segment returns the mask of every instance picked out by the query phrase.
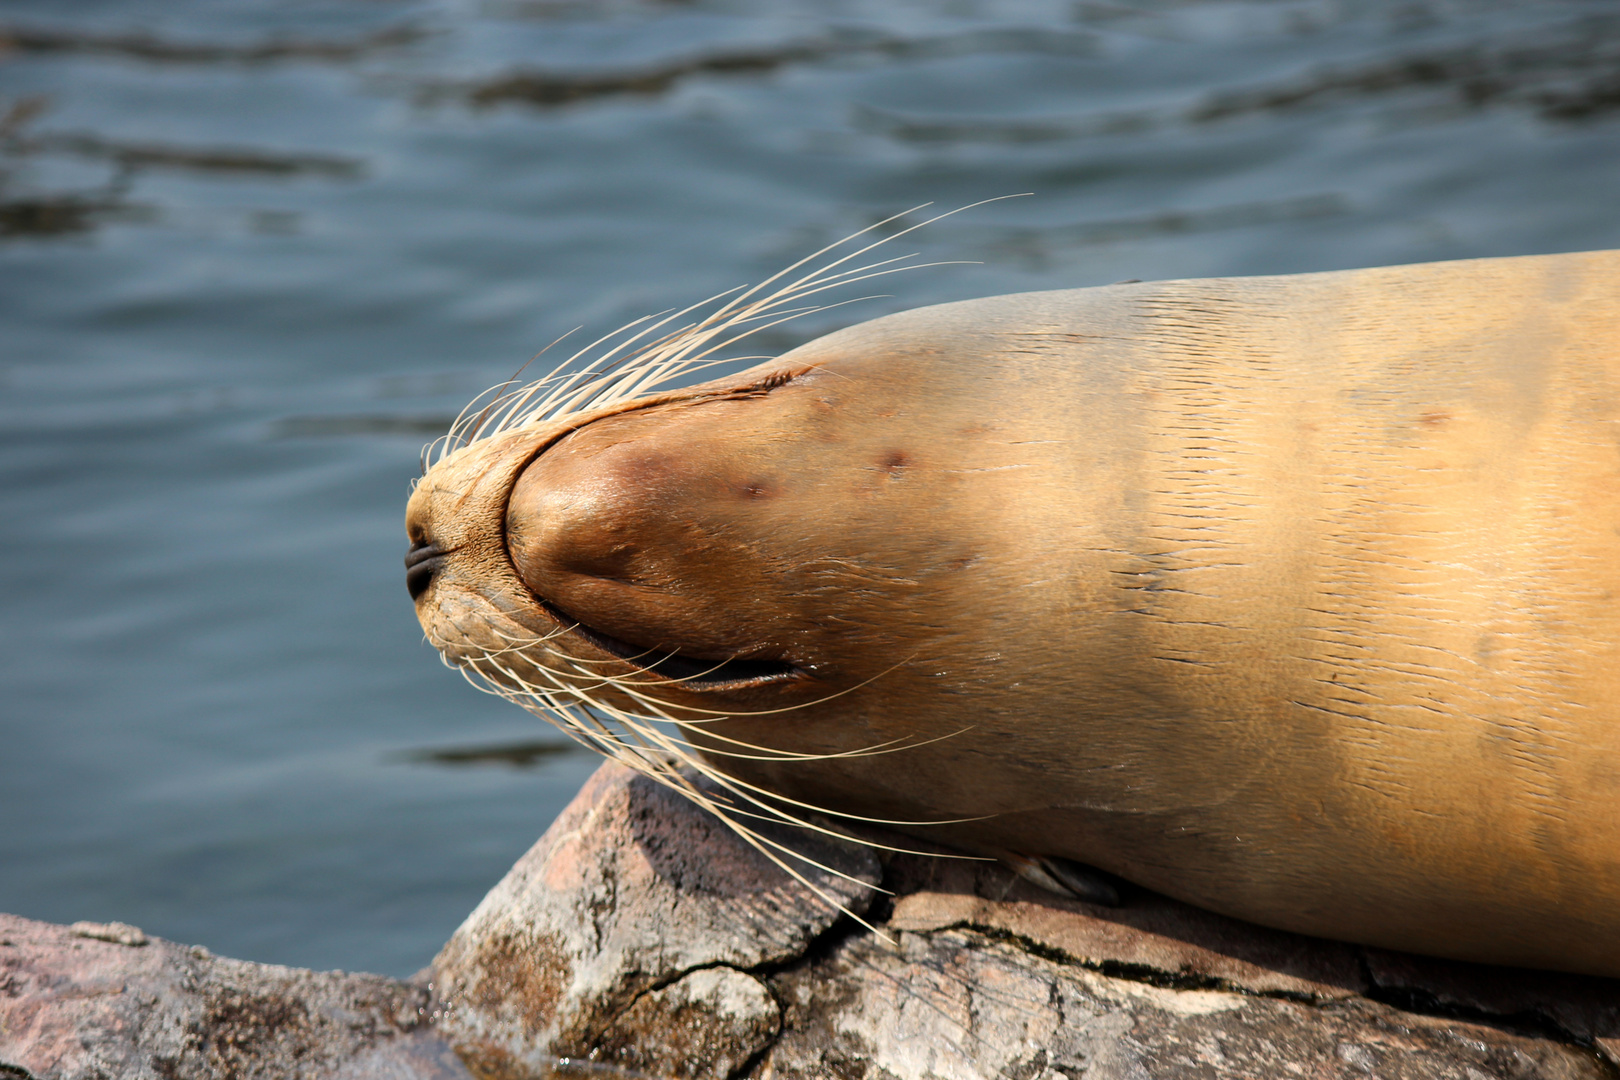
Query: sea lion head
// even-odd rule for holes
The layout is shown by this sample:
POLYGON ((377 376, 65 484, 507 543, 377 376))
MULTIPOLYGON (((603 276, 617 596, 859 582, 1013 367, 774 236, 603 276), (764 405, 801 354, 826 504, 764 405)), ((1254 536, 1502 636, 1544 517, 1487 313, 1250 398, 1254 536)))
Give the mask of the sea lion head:
POLYGON ((856 659, 881 631, 874 607, 890 609, 912 588, 915 568, 888 548, 905 544, 892 527, 894 515, 920 511, 928 493, 903 482, 917 455, 866 422, 886 403, 848 393, 847 380, 819 367, 775 365, 740 377, 507 431, 457 451, 427 473, 409 503, 407 525, 413 547, 409 584, 428 635, 453 662, 481 664, 493 653, 561 665, 590 684, 666 700, 671 708, 703 713, 730 707, 775 707, 850 687, 870 675, 856 659), (829 612, 825 599, 857 571, 866 583, 858 601, 829 612))
POLYGON ((919 401, 918 380, 941 379, 940 342, 885 326, 895 317, 837 333, 732 377, 540 417, 520 416, 445 456, 420 481, 408 506, 408 582, 427 636, 448 662, 618 757, 659 749, 693 760, 667 726, 672 721, 718 772, 802 796, 848 785, 862 809, 917 816, 912 800, 886 807, 860 769, 814 780, 805 761, 856 757, 949 737, 967 723, 951 718, 1005 691, 1002 650, 960 616, 964 609, 1017 626, 1018 588, 993 582, 1008 569, 1005 494, 963 465, 997 437, 964 394, 919 401), (944 696, 961 707, 926 729, 915 723, 915 702, 944 696))

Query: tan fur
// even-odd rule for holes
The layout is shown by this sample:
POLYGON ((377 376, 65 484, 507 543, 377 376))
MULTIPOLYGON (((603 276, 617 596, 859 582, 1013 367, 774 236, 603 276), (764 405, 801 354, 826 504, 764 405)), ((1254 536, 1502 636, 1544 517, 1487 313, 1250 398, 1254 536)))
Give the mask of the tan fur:
POLYGON ((549 667, 613 707, 698 722, 686 732, 726 774, 811 806, 899 821, 978 818, 909 831, 968 849, 1068 856, 1217 911, 1304 933, 1474 960, 1620 975, 1620 251, 1257 278, 1167 282, 999 297, 904 312, 827 336, 733 379, 512 429, 453 453, 427 475, 409 505, 409 531, 449 552, 417 607, 424 627, 453 663, 505 652, 495 683, 549 667), (604 652, 539 605, 536 595, 603 635, 704 661, 742 657, 793 664, 800 674, 752 688, 692 690, 604 652), (596 671, 628 678, 629 689, 601 684, 596 671))

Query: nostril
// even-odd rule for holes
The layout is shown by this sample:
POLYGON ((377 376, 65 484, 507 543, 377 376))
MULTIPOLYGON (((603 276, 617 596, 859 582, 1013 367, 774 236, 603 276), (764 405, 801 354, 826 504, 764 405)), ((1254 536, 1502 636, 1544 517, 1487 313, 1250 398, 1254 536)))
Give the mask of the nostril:
POLYGON ((435 544, 423 541, 414 543, 405 556, 406 578, 407 589, 413 601, 420 597, 430 585, 433 577, 443 560, 444 554, 435 544))

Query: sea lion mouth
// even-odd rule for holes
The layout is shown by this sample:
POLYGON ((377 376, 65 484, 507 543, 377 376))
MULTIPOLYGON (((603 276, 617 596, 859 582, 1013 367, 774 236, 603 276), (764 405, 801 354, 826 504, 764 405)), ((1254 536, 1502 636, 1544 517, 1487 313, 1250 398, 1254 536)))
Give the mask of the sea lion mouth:
POLYGON ((648 673, 692 691, 732 691, 809 678, 809 673, 796 665, 783 661, 742 658, 732 658, 720 661, 689 656, 673 650, 635 645, 591 627, 544 600, 536 598, 542 607, 560 623, 595 647, 648 673))

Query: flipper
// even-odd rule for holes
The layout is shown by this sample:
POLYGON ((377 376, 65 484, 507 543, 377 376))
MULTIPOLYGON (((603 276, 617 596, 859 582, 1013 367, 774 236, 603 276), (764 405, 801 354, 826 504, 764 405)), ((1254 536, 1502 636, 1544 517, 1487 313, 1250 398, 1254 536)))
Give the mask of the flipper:
POLYGON ((1121 904, 1120 892, 1111 875, 1094 867, 1059 857, 1036 857, 1008 852, 1002 860, 1021 877, 1040 888, 1063 897, 1101 906, 1116 907, 1121 904))

